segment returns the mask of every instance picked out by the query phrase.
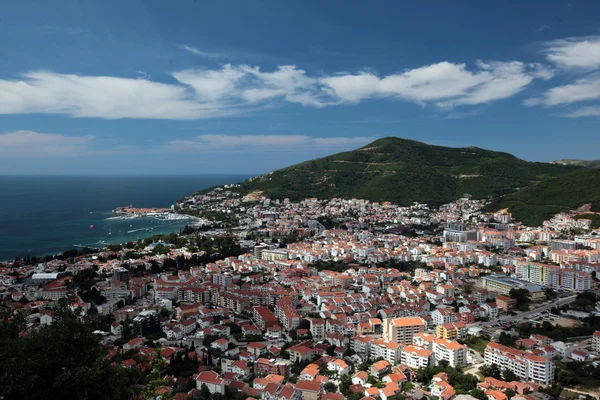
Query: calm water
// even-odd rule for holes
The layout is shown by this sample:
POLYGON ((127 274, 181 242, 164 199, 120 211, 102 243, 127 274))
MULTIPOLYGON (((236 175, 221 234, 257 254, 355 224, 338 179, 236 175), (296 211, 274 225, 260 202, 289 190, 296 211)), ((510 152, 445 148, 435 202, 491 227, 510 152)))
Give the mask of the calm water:
POLYGON ((186 221, 159 221, 147 218, 128 220, 106 219, 112 216, 111 210, 118 206, 131 205, 135 207, 168 207, 178 199, 195 191, 215 185, 236 182, 247 179, 247 175, 198 175, 194 176, 128 176, 110 177, 92 176, 88 177, 76 176, 12 177, 0 176, 0 261, 30 255, 55 254, 77 245, 97 246, 102 243, 119 243, 160 233, 179 232, 185 225, 186 221))

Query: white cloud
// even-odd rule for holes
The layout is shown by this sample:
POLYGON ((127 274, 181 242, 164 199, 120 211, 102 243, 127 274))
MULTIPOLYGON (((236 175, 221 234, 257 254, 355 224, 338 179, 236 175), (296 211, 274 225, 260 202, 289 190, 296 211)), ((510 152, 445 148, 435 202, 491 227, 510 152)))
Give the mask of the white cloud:
POLYGON ((246 100, 252 103, 281 97, 288 102, 311 106, 321 107, 327 105, 329 105, 324 97, 325 93, 317 85, 318 81, 314 78, 308 77, 305 71, 297 68, 292 65, 279 66, 274 72, 264 72, 258 67, 251 67, 243 65, 239 67, 250 76, 251 82, 250 87, 243 90, 242 95, 246 100))
POLYGON ((363 99, 373 96, 378 92, 378 88, 381 80, 376 76, 370 73, 362 73, 357 75, 343 75, 323 78, 321 82, 327 86, 330 94, 337 97, 343 101, 350 102, 358 102, 363 99))
POLYGON ((290 103, 317 108, 348 103, 357 103, 364 99, 376 97, 396 98, 424 105, 429 103, 446 108, 462 105, 476 105, 510 97, 527 87, 536 78, 546 79, 552 74, 536 64, 490 62, 477 64, 473 70, 467 69, 466 65, 442 62, 379 78, 373 72, 364 72, 354 75, 346 73, 327 76, 310 76, 303 70, 291 65, 282 65, 271 71, 266 71, 256 66, 226 64, 214 69, 188 69, 171 73, 176 83, 164 83, 153 81, 146 77, 129 78, 105 76, 90 76, 41 71, 25 73, 20 80, 0 79, 0 114, 26 114, 35 113, 67 115, 78 118, 91 118, 118 119, 124 118, 190 120, 233 116, 290 103))
POLYGON ((598 99, 600 99, 600 74, 594 74, 577 80, 573 83, 561 86, 554 87, 546 91, 541 97, 528 99, 523 103, 528 106, 542 105, 547 106, 554 106, 598 99))
MULTIPOLYGON (((600 36, 592 37, 570 38, 552 41, 545 43, 543 51, 549 61, 565 71, 569 72, 569 76, 575 75, 576 79, 572 82, 564 85, 552 87, 539 96, 525 100, 523 105, 530 106, 556 106, 567 105, 575 103, 592 101, 600 99, 600 54, 600 36)), ((599 107, 594 105, 585 107, 563 114, 570 118, 597 116, 599 107)))
POLYGON ((537 33, 542 32, 546 30, 552 29, 552 27, 548 25, 544 24, 540 26, 539 26, 537 30, 535 31, 537 32, 539 32, 537 33))
POLYGON ((13 132, 0 133, 0 155, 5 156, 25 157, 30 156, 54 156, 77 155, 84 151, 88 150, 91 143, 95 138, 92 136, 68 136, 60 134, 39 133, 34 131, 11 131, 13 132))
POLYGON ((197 48, 183 44, 176 46, 188 52, 198 56, 211 59, 228 58, 227 54, 213 52, 209 52, 203 51, 197 48))
POLYGON ((545 43, 543 52, 545 53, 548 60, 560 67, 568 69, 593 69, 600 68, 600 36, 570 38, 552 41, 545 43))
POLYGON ((527 87, 536 78, 547 79, 550 75, 548 71, 535 64, 528 64, 515 61, 511 62, 494 62, 488 63, 478 62, 474 71, 469 71, 465 64, 456 64, 448 62, 442 62, 379 78, 372 73, 363 73, 356 75, 344 75, 324 78, 320 81, 330 88, 330 93, 344 101, 354 103, 366 98, 375 97, 394 97, 422 104, 432 102, 443 108, 449 108, 460 105, 476 105, 510 97, 527 87))
POLYGON ((566 116, 573 118, 588 117, 600 117, 600 106, 588 106, 568 113, 566 116))
POLYGON ((144 79, 135 79, 101 76, 84 76, 46 72, 31 72, 24 75, 24 80, 0 80, 0 114, 17 114, 36 113, 69 115, 73 117, 93 117, 109 119, 132 118, 175 119, 195 119, 210 116, 216 116, 226 113, 217 107, 200 104, 192 100, 191 92, 185 87, 154 82, 144 79))
POLYGON ((201 102, 214 102, 218 100, 236 95, 237 91, 237 84, 245 75, 244 71, 233 67, 229 64, 225 64, 221 70, 186 70, 173 73, 173 77, 182 83, 190 86, 194 89, 197 99, 201 102))
POLYGON ((172 150, 179 151, 192 151, 229 150, 233 149, 254 150, 276 149, 285 150, 299 150, 320 148, 325 149, 353 148, 367 144, 376 139, 375 137, 313 137, 305 135, 238 135, 208 134, 198 136, 190 140, 174 140, 168 143, 167 147, 172 150))

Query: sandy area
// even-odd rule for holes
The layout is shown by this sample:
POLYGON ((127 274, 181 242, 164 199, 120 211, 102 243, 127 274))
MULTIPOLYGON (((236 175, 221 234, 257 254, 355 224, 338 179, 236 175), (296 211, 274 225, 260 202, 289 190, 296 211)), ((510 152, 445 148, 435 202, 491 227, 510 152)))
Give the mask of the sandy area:
POLYGON ((552 321, 552 324, 556 326, 565 327, 567 328, 578 327, 581 325, 581 321, 573 319, 561 317, 561 318, 552 321))

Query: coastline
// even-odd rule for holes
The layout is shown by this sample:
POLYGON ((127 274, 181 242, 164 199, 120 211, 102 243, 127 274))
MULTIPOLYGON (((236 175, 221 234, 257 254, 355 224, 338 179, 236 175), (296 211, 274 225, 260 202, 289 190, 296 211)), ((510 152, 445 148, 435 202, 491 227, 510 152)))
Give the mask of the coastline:
POLYGON ((13 262, 17 259, 22 259, 25 257, 52 257, 57 256, 68 250, 86 248, 100 250, 110 245, 123 245, 131 241, 143 240, 154 235, 180 234, 183 228, 187 226, 195 228, 210 225, 210 221, 200 217, 170 211, 166 213, 174 217, 163 219, 152 214, 138 215, 114 215, 105 219, 105 221, 116 221, 125 222, 140 221, 144 219, 159 221, 165 221, 174 223, 165 227, 166 229, 160 229, 144 227, 126 231, 128 234, 140 232, 138 236, 124 240, 119 239, 121 236, 115 236, 113 240, 109 237, 105 240, 92 243, 75 243, 71 245, 66 245, 53 252, 45 252, 30 254, 26 256, 16 257, 0 260, 0 263, 9 263, 13 262), (190 222, 183 225, 179 225, 186 221, 190 222))
POLYGON ((141 207, 169 208, 177 199, 208 187, 244 180, 248 175, 199 175, 173 176, 54 176, 0 177, 0 226, 0 260, 5 261, 32 256, 41 256, 60 253, 77 245, 96 247, 136 240, 160 233, 164 234, 181 231, 185 225, 202 224, 201 220, 192 217, 186 220, 157 220, 145 217, 126 220, 118 219, 110 212, 118 206, 131 204, 141 207), (140 229, 128 235, 127 231, 140 229))

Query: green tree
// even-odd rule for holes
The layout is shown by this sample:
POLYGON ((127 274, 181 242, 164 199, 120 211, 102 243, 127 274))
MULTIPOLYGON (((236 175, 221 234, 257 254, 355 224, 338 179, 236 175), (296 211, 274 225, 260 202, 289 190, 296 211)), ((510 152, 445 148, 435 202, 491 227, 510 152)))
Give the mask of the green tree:
POLYGON ((570 371, 562 369, 561 369, 557 371, 556 378, 557 382, 561 385, 567 387, 576 382, 576 377, 574 373, 570 371))
POLYGON ((165 379, 161 378, 166 367, 165 360, 161 357, 159 349, 154 349, 154 356, 152 360, 152 365, 151 370, 147 377, 147 381, 146 388, 143 394, 143 399, 154 399, 156 396, 156 391, 166 385, 165 379))
POLYGON ((501 332, 499 337, 498 339, 498 343, 499 343, 506 346, 514 346, 516 341, 515 337, 505 332, 501 332))
POLYGON ((328 393, 333 393, 337 392, 337 388, 335 384, 333 382, 329 381, 324 386, 324 390, 328 393))
POLYGON ((526 305, 531 301, 530 297, 530 293, 527 289, 523 288, 514 288, 510 290, 509 295, 512 298, 516 300, 517 306, 518 307, 522 307, 526 305))
POLYGON ((486 377, 492 377, 497 379, 501 379, 502 372, 501 371, 500 367, 496 364, 491 364, 489 365, 485 364, 479 368, 479 371, 486 377))
POLYGON ((199 396, 197 398, 201 400, 206 400, 211 399, 211 393, 207 386, 203 383, 201 387, 199 396))
POLYGON ((512 371, 508 369, 504 369, 503 371, 502 369, 502 379, 507 382, 518 381, 519 381, 519 379, 517 375, 512 371))
POLYGON ((551 386, 547 387, 540 387, 539 390, 540 392, 545 393, 552 397, 556 399, 558 399, 563 391, 563 387, 560 383, 555 383, 551 386))
POLYGON ((480 400, 487 400, 487 396, 483 390, 479 389, 474 389, 469 392, 469 394, 472 396, 480 400))
POLYGON ((53 315, 54 319, 52 325, 43 328, 36 332, 31 332, 23 336, 19 336, 22 326, 21 317, 5 310, 0 312, 0 380, 0 393, 7 399, 21 400, 30 399, 129 399, 135 396, 133 383, 139 378, 139 370, 127 370, 117 366, 111 366, 109 361, 105 359, 105 352, 89 325, 83 322, 63 305, 55 309, 53 315))
POLYGON ((336 345, 330 345, 326 350, 327 355, 332 356, 334 356, 335 352, 336 345))
POLYGON ((340 379, 339 391, 346 397, 348 398, 351 394, 350 386, 352 385, 351 377, 349 375, 345 374, 340 379))
POLYGON ((546 296, 549 300, 553 300, 557 298, 558 297, 558 293, 553 289, 549 287, 545 287, 544 290, 544 292, 546 296))

